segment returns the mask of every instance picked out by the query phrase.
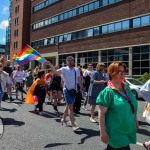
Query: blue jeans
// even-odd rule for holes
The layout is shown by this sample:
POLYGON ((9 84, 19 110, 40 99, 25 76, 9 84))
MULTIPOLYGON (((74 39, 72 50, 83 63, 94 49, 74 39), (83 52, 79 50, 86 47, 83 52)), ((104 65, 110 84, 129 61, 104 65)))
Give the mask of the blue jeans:
POLYGON ((70 95, 67 89, 65 89, 67 88, 63 89, 64 96, 67 104, 69 105, 73 105, 74 101, 74 98, 70 96, 70 95))

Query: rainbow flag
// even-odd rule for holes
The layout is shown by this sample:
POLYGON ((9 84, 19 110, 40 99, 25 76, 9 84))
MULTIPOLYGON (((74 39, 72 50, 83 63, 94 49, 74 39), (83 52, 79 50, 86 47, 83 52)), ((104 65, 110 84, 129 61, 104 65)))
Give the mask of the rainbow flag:
POLYGON ((40 63, 44 63, 47 61, 43 58, 42 58, 40 54, 34 49, 28 45, 26 45, 25 48, 24 48, 18 52, 18 53, 13 56, 13 59, 21 66, 30 62, 34 60, 36 60, 40 62, 40 63))

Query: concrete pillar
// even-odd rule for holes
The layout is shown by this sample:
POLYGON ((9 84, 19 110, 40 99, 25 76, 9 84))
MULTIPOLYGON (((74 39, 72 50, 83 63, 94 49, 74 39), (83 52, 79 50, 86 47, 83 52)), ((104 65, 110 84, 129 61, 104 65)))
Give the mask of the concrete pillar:
POLYGON ((133 55, 132 51, 132 47, 129 47, 129 69, 128 67, 129 71, 129 75, 132 76, 132 64, 133 60, 132 59, 133 55))
POLYGON ((77 61, 78 57, 77 59, 78 54, 76 52, 75 54, 75 65, 77 68, 77 61))
POLYGON ((102 58, 101 60, 101 50, 99 50, 98 53, 98 63, 101 62, 102 58))

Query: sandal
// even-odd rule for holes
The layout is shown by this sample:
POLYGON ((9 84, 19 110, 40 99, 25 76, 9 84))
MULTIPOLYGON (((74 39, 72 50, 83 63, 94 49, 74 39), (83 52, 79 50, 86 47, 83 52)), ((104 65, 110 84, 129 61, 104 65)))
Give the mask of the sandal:
POLYGON ((143 143, 143 147, 144 146, 146 150, 150 150, 150 145, 148 144, 147 146, 146 143, 147 142, 143 143))

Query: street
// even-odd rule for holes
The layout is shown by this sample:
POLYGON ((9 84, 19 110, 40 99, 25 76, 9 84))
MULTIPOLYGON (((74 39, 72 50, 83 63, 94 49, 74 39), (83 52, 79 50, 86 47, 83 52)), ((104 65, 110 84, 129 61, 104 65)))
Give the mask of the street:
MULTIPOLYGON (((3 111, 0 111, 0 115, 2 119, 4 126, 4 132, 3 136, 0 140, 0 149, 3 150, 43 150, 43 149, 62 150, 104 150, 107 146, 101 142, 99 136, 99 131, 97 123, 91 123, 89 120, 89 111, 81 110, 81 114, 76 115, 76 119, 77 125, 81 128, 77 132, 73 132, 69 122, 67 122, 68 126, 60 124, 60 117, 54 113, 52 105, 44 105, 44 115, 42 116, 38 115, 33 112, 33 105, 20 104, 19 100, 15 100, 13 103, 7 102, 1 102, 4 109, 3 111)), ((141 144, 146 141, 150 141, 150 124, 146 123, 144 118, 142 118, 142 113, 145 101, 141 100, 138 100, 139 105, 138 116, 140 127, 138 130, 137 139, 138 143, 135 145, 131 145, 131 150, 143 150, 145 149, 141 144)), ((62 113, 65 105, 64 103, 60 103, 58 109, 62 113)), ((96 114, 96 121, 97 119, 97 112, 96 114)), ((14 94, 12 98, 15 98, 14 94)), ((98 108, 97 106, 96 112, 98 108)), ((69 116, 67 119, 69 120, 69 116)), ((89 104, 88 107, 89 110, 89 104)))

